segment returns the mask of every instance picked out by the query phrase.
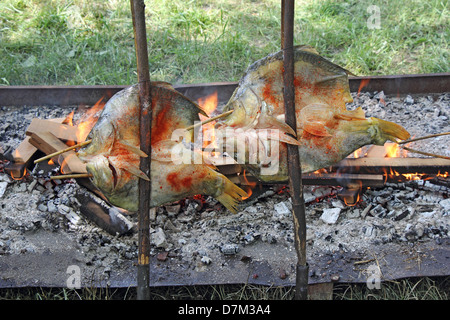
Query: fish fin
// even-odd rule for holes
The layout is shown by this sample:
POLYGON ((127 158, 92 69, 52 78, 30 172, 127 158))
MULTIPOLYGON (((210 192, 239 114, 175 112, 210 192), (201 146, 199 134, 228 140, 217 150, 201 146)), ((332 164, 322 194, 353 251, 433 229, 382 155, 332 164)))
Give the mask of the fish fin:
POLYGON ((358 107, 358 108, 352 111, 348 111, 351 113, 352 117, 356 118, 357 119, 365 119, 365 113, 361 107, 358 107))
POLYGON ((280 132, 277 133, 270 131, 268 138, 272 140, 278 140, 285 143, 295 145, 300 145, 300 142, 295 138, 290 136, 283 132, 280 135, 280 132))
POLYGON ((216 199, 224 205, 230 212, 235 213, 237 212, 237 206, 239 202, 245 198, 249 195, 243 190, 233 183, 227 178, 223 177, 224 184, 224 188, 222 192, 216 199))
POLYGON ((339 75, 334 75, 323 77, 320 79, 316 81, 314 81, 314 84, 323 83, 325 82, 334 80, 342 77, 346 77, 346 75, 342 74, 337 74, 339 75))
POLYGON ((146 180, 146 181, 150 181, 149 177, 143 172, 135 165, 130 163, 125 164, 127 165, 122 166, 122 169, 131 173, 139 178, 146 180))
POLYGON ((388 139, 394 142, 396 142, 396 138, 403 140, 410 138, 410 136, 409 132, 400 125, 396 124, 396 123, 380 119, 374 118, 369 118, 373 121, 374 119, 377 120, 379 128, 381 129, 383 135, 388 139))
POLYGON ((309 45, 296 45, 298 46, 294 46, 294 50, 304 51, 309 52, 314 54, 319 55, 319 52, 313 47, 309 45))
POLYGON ((281 132, 290 134, 294 136, 296 136, 296 132, 287 124, 286 123, 279 120, 271 115, 265 114, 261 114, 259 118, 258 124, 255 128, 266 129, 264 128, 277 129, 281 131, 281 132))
POLYGON ((165 89, 175 90, 175 89, 171 83, 163 81, 152 81, 151 84, 153 86, 162 87, 167 88, 165 89))
POLYGON ((331 136, 324 124, 319 122, 309 122, 303 125, 303 130, 313 135, 325 137, 323 136, 331 136))
POLYGON ((288 144, 297 145, 301 145, 299 141, 293 137, 286 135, 288 134, 282 133, 280 136, 280 141, 288 144))
POLYGON ((355 110, 348 110, 341 113, 335 114, 334 117, 336 119, 351 121, 352 120, 364 120, 366 119, 365 114, 361 107, 359 107, 355 110))
POLYGON ((119 141, 121 142, 116 142, 120 144, 124 147, 124 148, 131 152, 136 154, 140 157, 144 157, 145 158, 149 156, 138 147, 132 145, 124 141, 119 141))

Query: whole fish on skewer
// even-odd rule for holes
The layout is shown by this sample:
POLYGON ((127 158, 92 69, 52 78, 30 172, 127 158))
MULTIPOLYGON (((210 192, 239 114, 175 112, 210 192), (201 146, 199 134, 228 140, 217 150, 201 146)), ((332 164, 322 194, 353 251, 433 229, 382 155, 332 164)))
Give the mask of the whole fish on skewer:
POLYGON ((152 148, 151 177, 147 177, 139 168, 140 157, 147 157, 139 148, 139 97, 137 85, 131 86, 115 94, 106 104, 99 119, 89 134, 87 139, 93 139, 90 144, 79 150, 78 155, 80 159, 86 162, 86 169, 92 176, 91 181, 105 196, 114 205, 132 211, 138 211, 138 178, 146 179, 151 181, 151 206, 153 207, 177 201, 189 196, 200 194, 212 196, 218 200, 230 211, 235 212, 238 201, 248 195, 224 176, 216 171, 214 167, 204 162, 197 164, 190 162, 177 161, 177 154, 181 154, 195 157, 194 151, 188 148, 193 133, 187 133, 183 136, 173 140, 173 134, 176 130, 185 128, 200 120, 198 113, 206 115, 199 106, 175 90, 168 83, 152 82, 151 90, 152 102, 152 119, 151 142, 152 148))
POLYGON ((261 165, 247 165, 248 169, 261 180, 268 182, 282 181, 287 180, 287 149, 285 143, 298 145, 303 172, 309 172, 335 164, 362 146, 370 144, 382 145, 388 140, 394 141, 407 139, 410 135, 403 127, 395 123, 372 117, 366 119, 364 111, 360 107, 355 110, 347 110, 346 103, 352 102, 348 81, 350 72, 318 55, 315 49, 308 46, 296 46, 294 50, 294 70, 295 106, 297 125, 296 132, 284 122, 283 71, 283 51, 274 53, 252 64, 241 79, 237 88, 223 111, 235 110, 230 115, 220 120, 216 126, 218 131, 232 127, 238 130, 248 130, 275 129, 279 132, 278 139, 282 142, 279 147, 279 173, 268 175, 258 174, 261 165))

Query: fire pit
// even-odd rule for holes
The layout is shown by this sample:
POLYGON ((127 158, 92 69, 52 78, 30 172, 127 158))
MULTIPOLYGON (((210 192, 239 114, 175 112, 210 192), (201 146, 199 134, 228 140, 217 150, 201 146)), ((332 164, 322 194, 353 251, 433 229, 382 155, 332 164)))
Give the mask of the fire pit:
MULTIPOLYGON (((448 275, 450 201, 448 176, 450 161, 412 153, 392 155, 386 148, 369 147, 357 152, 333 167, 304 177, 307 220, 308 262, 310 266, 309 283, 340 282, 365 282, 373 272, 383 280, 414 276, 448 275)), ((34 119, 68 122, 70 113, 75 110, 73 123, 77 124, 83 114, 80 102, 67 103, 67 93, 77 88, 60 88, 66 91, 61 95, 52 93, 51 97, 57 106, 31 106, 30 100, 17 105, 1 105, 0 194, 1 225, 0 240, 0 286, 5 287, 36 286, 67 286, 67 268, 74 265, 80 267, 83 286, 103 286, 124 287, 136 284, 134 268, 137 257, 136 217, 109 205, 91 191, 82 179, 51 180, 50 176, 60 174, 60 165, 45 162, 34 166, 30 160, 26 165, 7 173, 10 157, 26 137, 25 133, 34 119)), ((292 285, 295 280, 295 257, 290 199, 285 185, 258 185, 248 173, 244 176, 238 167, 223 167, 218 168, 244 188, 252 191, 252 196, 242 203, 236 215, 229 213, 216 200, 200 196, 181 200, 176 203, 151 210, 151 286, 235 283, 253 283, 271 285, 292 285)), ((349 109, 361 106, 368 116, 375 116, 401 124, 415 137, 450 131, 450 95, 443 90, 435 92, 410 88, 410 93, 383 91, 379 88, 390 88, 389 81, 401 84, 400 77, 388 77, 383 81, 363 82, 358 78, 350 79, 354 100, 349 109)), ((236 84, 195 85, 177 88, 195 101, 217 91, 219 108, 227 100, 236 84)), ((450 157, 448 135, 411 143, 408 147, 450 157)), ((38 104, 45 104, 46 90, 42 88, 38 97, 27 87, 0 89, 1 101, 12 101, 11 95, 23 90, 22 99, 28 96, 38 104)), ((84 94, 92 100, 83 102, 93 106, 103 95, 106 100, 121 87, 92 88, 91 94, 84 94)))

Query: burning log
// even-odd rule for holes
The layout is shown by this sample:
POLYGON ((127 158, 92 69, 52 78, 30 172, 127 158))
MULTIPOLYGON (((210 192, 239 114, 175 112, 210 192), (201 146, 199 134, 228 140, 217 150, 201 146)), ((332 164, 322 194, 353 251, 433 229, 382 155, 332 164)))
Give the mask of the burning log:
POLYGON ((81 213, 107 232, 113 235, 119 234, 120 235, 126 234, 133 231, 134 227, 132 223, 122 214, 119 208, 113 206, 109 206, 103 201, 95 196, 91 193, 80 190, 76 193, 76 197, 81 203, 80 209, 81 213))
POLYGON ((14 151, 12 154, 15 163, 27 164, 37 150, 37 148, 30 143, 30 141, 31 137, 27 136, 19 145, 14 151))
POLYGON ((26 131, 26 135, 30 136, 34 133, 44 132, 51 132, 55 136, 60 139, 66 141, 74 141, 77 143, 82 141, 79 141, 78 127, 59 123, 49 120, 45 120, 34 118, 26 131))
MULTIPOLYGON (((12 162, 4 169, 15 179, 19 179, 23 177, 30 162, 33 157, 38 149, 38 148, 31 143, 31 137, 27 136, 12 153, 12 162)), ((66 118, 56 118, 54 119, 45 120, 45 123, 52 122, 56 124, 61 124, 66 118)), ((33 130, 37 130, 37 123, 36 121, 31 129, 33 130)), ((44 130, 48 130, 44 127, 40 127, 44 130)), ((38 118, 34 120, 39 120, 38 118)))
MULTIPOLYGON (((30 143, 40 150, 46 154, 51 154, 57 151, 67 149, 67 145, 60 141, 56 136, 49 132, 37 132, 31 134, 30 143)), ((86 165, 78 158, 73 150, 71 150, 61 154, 56 160, 61 166, 62 172, 67 173, 86 173, 86 165)))

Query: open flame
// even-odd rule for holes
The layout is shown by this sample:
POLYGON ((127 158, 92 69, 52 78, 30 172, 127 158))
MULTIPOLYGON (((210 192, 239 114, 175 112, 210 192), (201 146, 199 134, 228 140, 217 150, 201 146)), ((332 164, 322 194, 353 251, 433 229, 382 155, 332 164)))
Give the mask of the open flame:
POLYGON ((245 186, 244 186, 246 190, 245 190, 247 193, 247 197, 243 197, 242 200, 245 200, 251 197, 252 193, 253 193, 252 190, 256 185, 258 183, 254 182, 250 182, 247 178, 246 176, 246 172, 244 169, 243 174, 243 178, 245 182, 245 186))
MULTIPOLYGON (((365 147, 358 149, 351 154, 348 158, 380 157, 389 158, 404 158, 408 157, 408 151, 404 149, 397 143, 390 142, 384 144, 383 149, 372 150, 365 147)), ((430 174, 418 172, 400 173, 388 165, 383 170, 384 179, 385 183, 389 180, 400 182, 426 180, 437 178, 448 178, 449 174, 448 172, 428 175, 430 174)), ((354 206, 361 200, 360 194, 359 193, 349 199, 355 199, 355 203, 350 203, 344 196, 343 200, 347 206, 354 206)), ((352 186, 356 188, 349 188, 354 191, 358 190, 357 186, 352 186)), ((363 186, 361 184, 359 191, 362 191, 363 186)), ((381 148, 378 146, 373 146, 376 148, 381 148)), ((317 170, 315 174, 320 173, 317 170)))
POLYGON ((77 141, 81 142, 85 141, 89 133, 97 121, 100 116, 101 112, 105 106, 104 97, 102 97, 90 108, 83 112, 82 117, 81 117, 77 126, 77 141))
POLYGON ((360 83, 360 85, 357 92, 357 97, 359 97, 360 93, 363 88, 367 86, 370 80, 368 79, 362 79, 360 83))
POLYGON ((18 181, 16 180, 21 180, 25 177, 27 173, 27 169, 25 168, 24 167, 24 171, 22 175, 20 176, 15 176, 14 174, 14 170, 10 172, 10 175, 12 179, 18 181))
MULTIPOLYGON (((212 121, 207 123, 202 126, 203 142, 202 148, 208 147, 213 148, 217 147, 216 141, 215 126, 216 121, 212 121)), ((209 117, 217 109, 218 103, 218 93, 216 90, 215 92, 207 96, 198 99, 197 102, 202 109, 209 117)), ((209 118, 199 113, 200 121, 204 121, 209 118)), ((212 153, 211 155, 214 156, 218 154, 212 153)))

